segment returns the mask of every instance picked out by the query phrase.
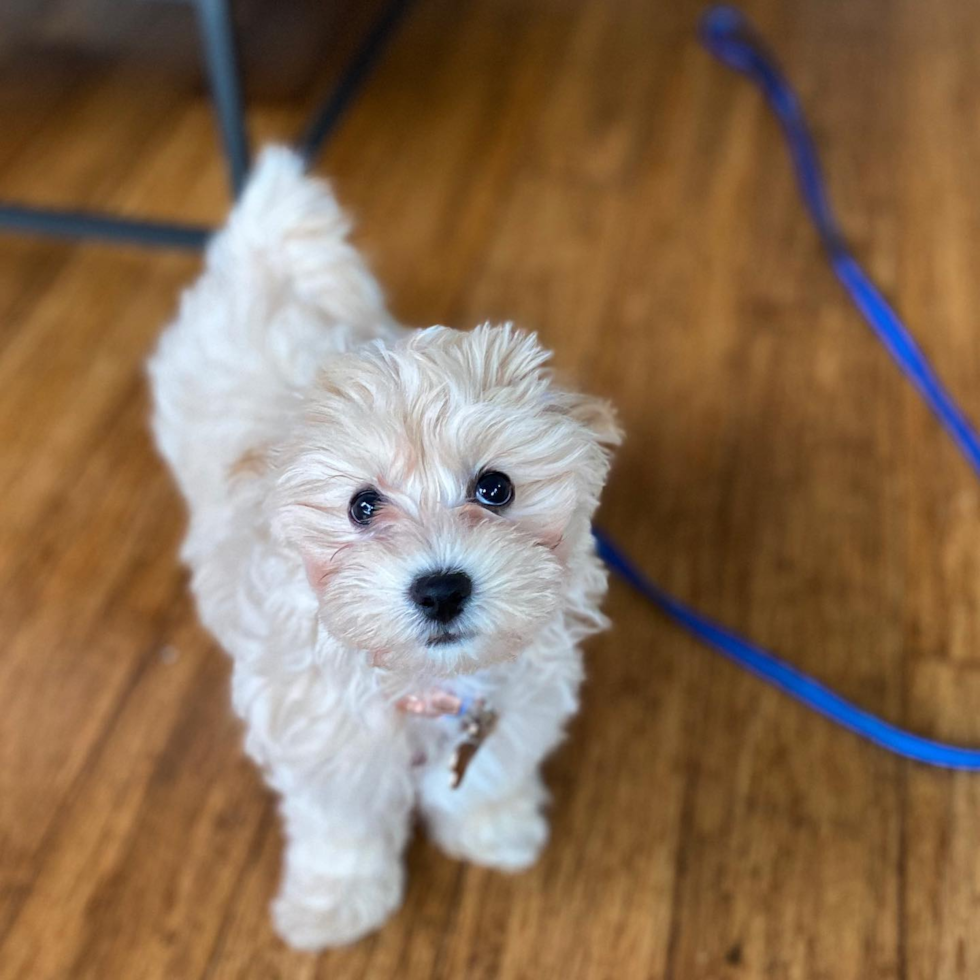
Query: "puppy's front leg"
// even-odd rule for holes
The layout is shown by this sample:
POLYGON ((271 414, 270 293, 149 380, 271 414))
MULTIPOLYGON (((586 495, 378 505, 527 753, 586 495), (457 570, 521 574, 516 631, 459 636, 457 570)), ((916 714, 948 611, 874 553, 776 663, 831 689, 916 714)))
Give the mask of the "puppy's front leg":
POLYGON ((548 823, 542 812, 548 794, 536 769, 517 782, 505 781, 492 789, 469 781, 472 772, 457 791, 430 784, 423 795, 425 813, 431 835, 443 850, 450 856, 507 872, 516 872, 530 867, 537 859, 548 838, 548 823))
POLYGON ((533 865, 548 839, 548 823, 542 811, 548 799, 538 768, 544 756, 560 741, 565 721, 576 707, 577 671, 570 670, 566 683, 533 690, 530 685, 523 687, 520 700, 505 699, 497 728, 476 754, 459 788, 451 789, 448 772, 444 765, 430 766, 421 777, 420 801, 432 837, 449 855, 512 873, 533 865))
POLYGON ((404 875, 402 855, 409 827, 412 795, 408 779, 394 769, 388 774, 375 773, 375 782, 369 786, 362 781, 340 779, 284 795, 281 806, 286 840, 282 883, 272 910, 277 930, 286 942, 297 949, 314 950, 351 943, 379 927, 401 903, 404 875))

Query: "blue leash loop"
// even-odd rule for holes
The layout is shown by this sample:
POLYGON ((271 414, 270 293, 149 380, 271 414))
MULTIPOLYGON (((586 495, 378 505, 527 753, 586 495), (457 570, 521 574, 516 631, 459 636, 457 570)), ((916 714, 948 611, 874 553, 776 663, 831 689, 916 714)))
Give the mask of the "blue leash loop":
MULTIPOLYGON (((817 229, 834 272, 873 331, 946 429, 976 472, 980 476, 980 438, 939 379, 912 336, 850 252, 836 222, 823 181, 815 148, 797 97, 743 14, 730 6, 710 8, 701 21, 700 36, 703 45, 725 65, 748 76, 762 91, 778 120, 791 153, 801 196, 817 229)), ((947 745, 906 731, 849 702, 808 675, 760 647, 698 613, 659 588, 623 554, 604 533, 596 529, 597 552, 609 568, 662 611, 722 655, 837 724, 891 752, 923 764, 959 770, 980 771, 980 750, 947 745)))

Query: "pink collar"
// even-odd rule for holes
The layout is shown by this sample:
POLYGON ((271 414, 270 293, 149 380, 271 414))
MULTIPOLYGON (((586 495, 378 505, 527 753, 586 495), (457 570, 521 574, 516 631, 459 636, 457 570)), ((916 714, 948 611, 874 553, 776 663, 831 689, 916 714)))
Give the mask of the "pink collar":
POLYGON ((432 688, 420 694, 410 694, 399 699, 396 703, 398 709, 408 714, 430 718, 446 716, 458 716, 466 714, 473 703, 472 699, 465 699, 441 688, 432 688))

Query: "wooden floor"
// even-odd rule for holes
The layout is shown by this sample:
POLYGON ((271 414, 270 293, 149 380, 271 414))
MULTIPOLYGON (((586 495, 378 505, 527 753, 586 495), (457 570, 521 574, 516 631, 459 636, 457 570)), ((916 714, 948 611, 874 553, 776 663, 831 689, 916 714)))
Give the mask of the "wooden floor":
MULTIPOLYGON (((267 923, 281 849, 272 800, 240 753, 240 731, 228 708, 226 661, 196 623, 176 556, 184 516, 147 436, 143 359, 198 261, 183 255, 53 243, 0 235, 0 976, 3 980, 461 978, 924 980, 980 977, 980 778, 920 770, 862 744, 726 665, 615 583, 608 604, 615 629, 589 644, 584 710, 547 770, 554 797, 553 840, 538 868, 514 879, 456 864, 419 839, 409 854, 411 882, 404 908, 377 937, 318 959, 286 951, 267 923)), ((661 583, 723 621, 755 637, 867 707, 933 736, 980 744, 980 493, 976 482, 843 298, 800 211, 780 137, 754 90, 713 63, 693 40, 699 3, 631 0, 420 0, 322 161, 359 221, 358 237, 405 321, 462 325, 506 317, 540 330, 563 371, 618 402, 627 431, 601 519, 661 583)), ((980 6, 961 1, 758 0, 751 13, 777 47, 808 105, 845 224, 859 250, 974 418, 980 420, 980 6)), ((78 18, 98 4, 13 2, 5 15, 18 23, 0 47, 0 196, 213 222, 227 205, 208 106, 187 59, 153 61, 147 39, 172 36, 180 5, 127 5, 106 49, 79 46, 78 18)), ((254 130, 264 139, 292 132, 309 99, 294 91, 255 95, 254 130)), ((336 65, 355 33, 349 12, 323 36, 322 63, 336 65)))

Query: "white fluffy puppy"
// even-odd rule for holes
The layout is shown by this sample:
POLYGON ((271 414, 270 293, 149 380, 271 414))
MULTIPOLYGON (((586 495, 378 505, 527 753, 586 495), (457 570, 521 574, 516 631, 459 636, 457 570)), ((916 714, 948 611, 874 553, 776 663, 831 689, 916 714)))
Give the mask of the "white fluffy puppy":
POLYGON ((310 949, 348 942, 379 926, 399 904, 403 886, 402 854, 416 806, 437 842, 453 856, 511 871, 533 863, 548 836, 539 763, 561 738, 564 723, 575 710, 582 669, 578 643, 605 624, 599 609, 606 576, 595 554, 589 526, 619 433, 607 403, 556 388, 544 366, 548 356, 533 336, 504 327, 403 329, 387 314, 379 287, 347 239, 348 224, 325 183, 306 177, 292 152, 267 149, 242 200, 208 250, 205 271, 185 296, 149 364, 154 398, 153 432, 190 508, 184 551, 202 620, 233 658, 233 702, 247 729, 246 748, 280 798, 286 843, 283 878, 272 912, 279 932, 293 946, 310 949), (414 714, 404 708, 451 710, 460 700, 491 707, 499 719, 458 789, 450 788, 449 762, 462 736, 460 717, 414 714))

